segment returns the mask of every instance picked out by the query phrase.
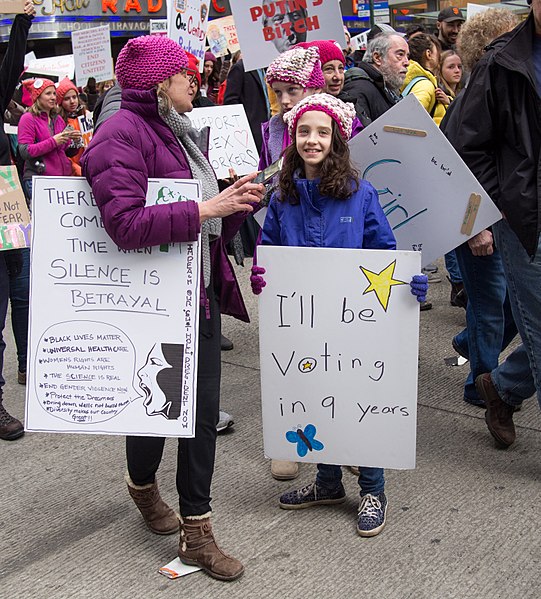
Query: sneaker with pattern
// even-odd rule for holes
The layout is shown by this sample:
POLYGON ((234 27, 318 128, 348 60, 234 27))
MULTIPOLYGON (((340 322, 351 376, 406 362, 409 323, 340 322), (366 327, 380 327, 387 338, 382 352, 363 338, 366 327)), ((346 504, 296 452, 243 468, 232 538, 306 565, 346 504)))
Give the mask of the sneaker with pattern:
POLYGON ((346 498, 345 490, 342 484, 330 490, 319 486, 315 482, 301 488, 289 491, 280 496, 279 504, 282 509, 301 509, 319 505, 326 505, 339 504, 344 502, 346 498))
POLYGON ((378 535, 384 528, 386 520, 386 514, 388 502, 383 492, 376 496, 370 494, 362 495, 358 511, 357 530, 358 534, 363 537, 370 537, 378 535))

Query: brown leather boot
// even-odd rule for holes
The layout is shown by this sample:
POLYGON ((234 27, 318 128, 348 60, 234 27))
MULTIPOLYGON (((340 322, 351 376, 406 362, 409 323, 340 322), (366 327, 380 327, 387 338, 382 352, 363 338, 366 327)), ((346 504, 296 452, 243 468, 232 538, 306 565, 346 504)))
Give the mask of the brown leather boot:
POLYGON ((240 577, 244 573, 244 568, 240 561, 225 554, 217 545, 213 535, 209 513, 201 516, 181 518, 180 531, 180 540, 178 554, 183 563, 200 567, 212 577, 224 581, 231 581, 240 577))
POLYGON ((484 400, 486 409, 485 416, 485 420, 489 431, 495 440, 498 448, 504 449, 510 447, 514 442, 516 438, 516 433, 513 419, 514 407, 507 404, 501 399, 493 383, 489 372, 476 377, 475 382, 476 389, 480 397, 484 400))
POLYGON ((14 440, 19 438, 24 435, 24 428, 21 422, 17 419, 9 414, 3 405, 1 395, 0 397, 0 439, 7 440, 14 440))
POLYGON ((125 478, 130 495, 142 515, 145 522, 149 529, 155 534, 164 535, 173 534, 179 530, 179 516, 161 498, 156 480, 153 484, 141 485, 135 485, 127 473, 125 478))

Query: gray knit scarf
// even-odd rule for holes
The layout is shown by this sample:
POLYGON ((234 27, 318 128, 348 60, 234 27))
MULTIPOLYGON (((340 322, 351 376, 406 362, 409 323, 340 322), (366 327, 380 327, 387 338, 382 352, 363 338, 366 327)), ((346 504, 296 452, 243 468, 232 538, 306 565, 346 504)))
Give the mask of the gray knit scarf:
MULTIPOLYGON (((188 117, 183 114, 179 114, 173 107, 169 112, 161 101, 159 107, 160 116, 171 129, 177 138, 181 147, 185 152, 194 179, 199 179, 202 184, 202 201, 208 201, 219 193, 218 185, 214 171, 201 150, 190 136, 190 131, 195 132, 188 117)), ((202 261, 205 287, 209 287, 211 271, 210 250, 210 241, 220 236, 222 229, 222 218, 212 218, 203 222, 201 226, 202 261)))

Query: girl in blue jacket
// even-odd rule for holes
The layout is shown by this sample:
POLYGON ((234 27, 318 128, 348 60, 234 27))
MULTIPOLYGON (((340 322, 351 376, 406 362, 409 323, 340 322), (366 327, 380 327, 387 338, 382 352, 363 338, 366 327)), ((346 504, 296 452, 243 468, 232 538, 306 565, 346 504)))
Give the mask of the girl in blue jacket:
MULTIPOLYGON (((355 110, 351 104, 347 104, 328 94, 318 94, 305 98, 283 116, 293 142, 286 151, 278 190, 271 198, 262 233, 261 244, 285 246, 383 249, 397 249, 393 233, 380 205, 377 193, 371 184, 359 178, 350 161, 348 142, 351 134, 355 110), (356 226, 343 226, 347 222, 353 222, 356 226)), ((384 491, 384 472, 382 468, 360 467, 359 479, 361 498, 356 529, 363 538, 377 535, 385 525, 387 501, 384 491)), ((284 509, 300 509, 316 505, 341 503, 345 502, 345 491, 341 481, 342 475, 341 467, 336 465, 319 464, 315 483, 284 493, 280 498, 280 507, 284 509)), ((424 301, 428 287, 426 275, 414 276, 410 285, 419 302, 424 301)), ((260 293, 265 284, 263 267, 253 266, 251 280, 253 293, 260 293)))

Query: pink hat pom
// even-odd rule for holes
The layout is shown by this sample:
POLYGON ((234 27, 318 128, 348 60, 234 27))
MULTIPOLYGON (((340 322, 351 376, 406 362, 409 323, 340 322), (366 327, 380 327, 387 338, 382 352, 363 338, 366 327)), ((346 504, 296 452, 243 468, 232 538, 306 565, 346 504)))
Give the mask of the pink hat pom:
POLYGON ((318 49, 314 47, 310 48, 304 48, 296 47, 281 54, 269 65, 266 75, 266 81, 270 85, 275 81, 291 82, 299 85, 303 88, 323 88, 325 84, 318 49))
POLYGON ((164 36, 148 35, 131 39, 120 52, 116 64, 116 77, 121 88, 125 88, 141 90, 149 90, 188 67, 188 59, 184 50, 173 40, 164 36))
POLYGON ((285 122, 288 127, 289 135, 293 140, 295 133, 298 121, 305 112, 312 111, 322 111, 329 115, 337 124, 341 134, 347 142, 350 139, 352 131, 353 121, 356 115, 355 109, 352 104, 346 103, 331 95, 324 93, 310 95, 302 100, 283 116, 285 122))

